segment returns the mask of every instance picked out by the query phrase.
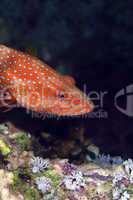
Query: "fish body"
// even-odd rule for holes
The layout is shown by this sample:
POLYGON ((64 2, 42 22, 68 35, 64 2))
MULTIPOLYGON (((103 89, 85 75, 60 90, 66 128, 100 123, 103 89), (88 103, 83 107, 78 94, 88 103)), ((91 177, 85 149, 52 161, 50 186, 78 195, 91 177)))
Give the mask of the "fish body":
POLYGON ((71 116, 80 115, 88 113, 93 110, 93 105, 89 98, 81 91, 76 87, 74 79, 68 76, 64 76, 60 74, 55 70, 51 67, 37 58, 16 50, 7 47, 3 45, 0 45, 0 94, 4 91, 7 93, 11 102, 15 102, 22 107, 41 113, 45 112, 50 114, 54 114, 60 116, 71 116))

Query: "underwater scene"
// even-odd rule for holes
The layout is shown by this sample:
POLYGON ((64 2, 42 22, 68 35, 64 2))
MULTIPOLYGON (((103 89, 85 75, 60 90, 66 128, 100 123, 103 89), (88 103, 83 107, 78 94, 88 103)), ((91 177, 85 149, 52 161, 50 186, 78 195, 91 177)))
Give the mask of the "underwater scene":
POLYGON ((121 0, 114 1, 106 0, 69 0, 65 1, 57 0, 1 0, 0 3, 0 200, 133 200, 133 2, 121 0))

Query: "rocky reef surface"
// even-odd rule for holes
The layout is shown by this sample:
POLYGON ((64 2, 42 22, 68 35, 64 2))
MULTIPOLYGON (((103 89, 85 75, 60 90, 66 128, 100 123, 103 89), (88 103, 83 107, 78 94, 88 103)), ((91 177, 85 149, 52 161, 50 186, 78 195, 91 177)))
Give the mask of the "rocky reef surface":
POLYGON ((14 127, 11 123, 7 122, 7 123, 0 124, 0 194, 0 200, 8 200, 6 199, 15 200, 113 200, 129 200, 133 199, 133 160, 131 159, 123 160, 120 156, 112 157, 109 155, 101 154, 97 146, 90 143, 86 146, 86 150, 78 147, 74 143, 74 139, 70 139, 64 142, 47 133, 42 133, 45 143, 43 146, 42 141, 37 140, 37 137, 14 127))

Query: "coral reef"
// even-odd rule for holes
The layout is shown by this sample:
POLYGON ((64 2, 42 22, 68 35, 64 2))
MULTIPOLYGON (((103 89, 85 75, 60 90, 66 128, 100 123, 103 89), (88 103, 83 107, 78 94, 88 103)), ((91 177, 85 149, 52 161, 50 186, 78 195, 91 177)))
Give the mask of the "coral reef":
MULTIPOLYGON (((1 154, 2 158, 0 174, 0 194, 2 200, 9 199, 16 200, 65 200, 125 200, 129 200, 133 199, 133 160, 131 159, 125 160, 120 157, 111 157, 110 155, 100 154, 97 147, 90 145, 90 149, 91 153, 87 152, 88 157, 84 157, 85 161, 79 164, 75 162, 71 163, 68 159, 58 158, 49 158, 43 157, 43 153, 36 156, 33 149, 33 144, 35 140, 34 136, 19 130, 11 133, 10 127, 0 124, 0 140, 6 145, 6 149, 10 149, 10 151, 5 151, 5 145, 2 145, 1 146, 1 154), (93 153, 96 156, 92 156, 93 153), (24 143, 24 146, 21 145, 24 143)), ((41 144, 38 143, 38 149, 41 148, 41 144)))

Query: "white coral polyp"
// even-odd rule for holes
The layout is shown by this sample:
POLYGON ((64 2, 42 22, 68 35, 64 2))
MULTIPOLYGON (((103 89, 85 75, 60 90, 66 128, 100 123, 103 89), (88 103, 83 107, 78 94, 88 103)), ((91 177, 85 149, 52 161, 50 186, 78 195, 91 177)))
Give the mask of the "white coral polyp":
POLYGON ((78 190, 82 187, 85 187, 85 182, 84 178, 82 174, 82 172, 78 171, 74 171, 72 175, 66 176, 63 181, 63 185, 64 185, 66 189, 71 190, 73 191, 78 190))
POLYGON ((113 200, 117 200, 120 199, 121 192, 119 188, 114 188, 113 191, 112 196, 113 194, 113 200))
POLYGON ((38 190, 39 190, 43 193, 44 193, 51 190, 52 188, 52 183, 50 179, 46 177, 42 176, 44 177, 37 177, 36 179, 36 183, 38 190))
POLYGON ((114 176, 113 181, 112 181, 114 186, 120 181, 124 178, 126 178, 125 174, 121 172, 117 172, 114 176))
POLYGON ((130 196, 126 190, 122 195, 121 198, 121 200, 129 200, 130 198, 130 196))
POLYGON ((48 159, 44 159, 40 157, 33 157, 35 158, 31 159, 30 163, 32 168, 32 172, 35 173, 36 173, 40 172, 49 167, 49 160, 48 159))
POLYGON ((129 159, 125 161, 124 160, 123 164, 125 168, 126 173, 129 175, 132 173, 133 169, 133 160, 131 159, 129 159))

